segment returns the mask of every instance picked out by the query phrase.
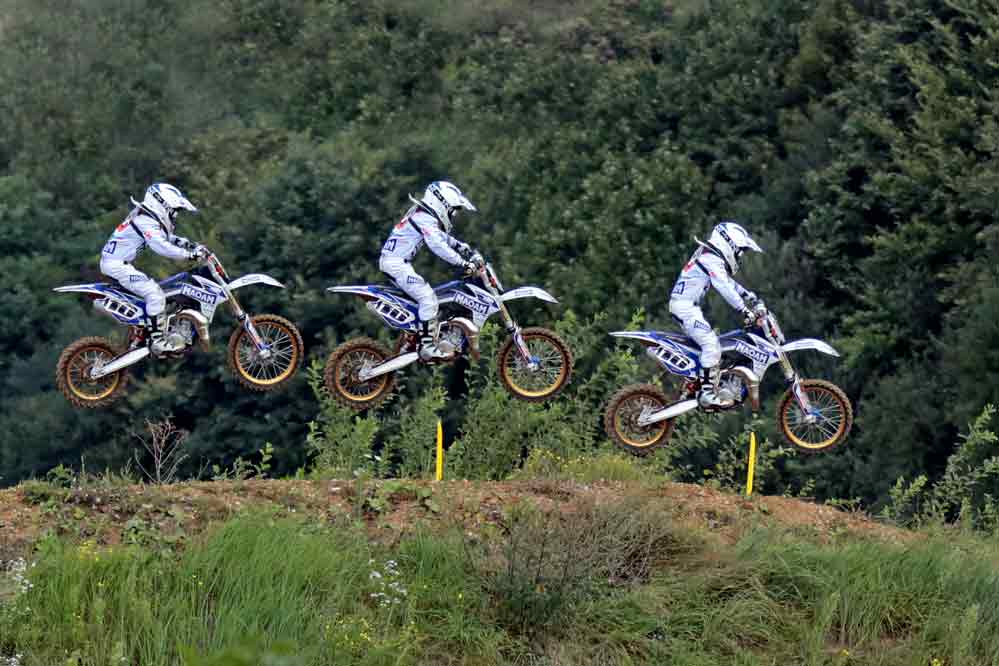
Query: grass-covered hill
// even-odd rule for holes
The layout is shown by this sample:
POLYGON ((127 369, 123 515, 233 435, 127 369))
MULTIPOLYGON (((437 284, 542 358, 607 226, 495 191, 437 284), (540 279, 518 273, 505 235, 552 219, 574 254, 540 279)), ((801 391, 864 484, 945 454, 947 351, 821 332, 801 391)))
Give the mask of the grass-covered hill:
POLYGON ((957 528, 910 533, 855 514, 790 498, 735 495, 686 484, 558 481, 478 482, 247 480, 136 486, 107 478, 34 481, 0 492, 0 557, 0 663, 30 666, 45 664, 618 664, 942 664, 987 665, 999 656, 995 544, 957 528))

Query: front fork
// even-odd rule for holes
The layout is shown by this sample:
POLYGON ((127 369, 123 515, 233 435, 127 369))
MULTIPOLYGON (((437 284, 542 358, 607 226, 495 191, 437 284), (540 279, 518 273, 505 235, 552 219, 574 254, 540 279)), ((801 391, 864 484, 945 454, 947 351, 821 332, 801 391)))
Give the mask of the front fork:
POLYGON ((540 369, 540 359, 534 356, 532 356, 522 335, 520 327, 516 324, 502 300, 496 294, 496 299, 499 306, 499 311, 508 331, 512 336, 515 344, 522 357, 527 364, 528 368, 533 371, 540 369))
POLYGON ((800 378, 791 364, 785 352, 778 346, 778 357, 786 379, 789 384, 793 397, 804 415, 806 424, 815 422, 816 418, 809 400, 801 385, 800 378))
POLYGON ((269 358, 272 352, 270 347, 259 334, 251 318, 241 307, 234 295, 228 288, 228 286, 224 286, 229 305, 233 314, 247 333, 258 352, 261 359, 265 359, 269 358))

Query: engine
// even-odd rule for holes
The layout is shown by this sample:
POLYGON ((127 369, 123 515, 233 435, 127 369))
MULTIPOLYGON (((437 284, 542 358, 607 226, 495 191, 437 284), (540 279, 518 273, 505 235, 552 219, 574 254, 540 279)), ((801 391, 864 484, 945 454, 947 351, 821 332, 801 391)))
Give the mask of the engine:
POLYGON ((740 404, 745 400, 749 393, 749 388, 744 377, 739 373, 728 370, 723 370, 721 374, 719 390, 721 395, 727 395, 734 399, 736 404, 740 404))
POLYGON ((172 346, 178 347, 185 351, 198 341, 204 350, 208 350, 210 345, 208 330, 208 320, 200 313, 190 309, 186 309, 170 316, 168 327, 165 336, 172 346))
POLYGON ((466 344, 466 338, 464 330, 460 326, 448 321, 441 323, 438 345, 438 349, 450 355, 446 358, 440 360, 449 361, 453 361, 464 352, 466 344))

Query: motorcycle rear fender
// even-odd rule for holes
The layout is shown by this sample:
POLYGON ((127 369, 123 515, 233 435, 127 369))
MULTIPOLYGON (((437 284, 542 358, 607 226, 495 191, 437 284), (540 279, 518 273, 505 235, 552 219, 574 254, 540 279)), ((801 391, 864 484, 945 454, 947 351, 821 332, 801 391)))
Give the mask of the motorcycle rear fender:
POLYGON ((327 291, 334 293, 339 293, 352 294, 360 296, 366 300, 370 300, 378 297, 380 295, 374 292, 370 287, 362 285, 356 285, 354 286, 340 286, 327 288, 327 291))
POLYGON ((837 357, 841 356, 832 346, 820 340, 816 339, 806 338, 787 343, 782 346, 783 351, 787 352, 812 349, 831 356, 837 357))
POLYGON ((501 300, 505 302, 511 300, 530 297, 537 298, 544 301, 552 303, 559 303, 554 297, 546 291, 540 288, 531 286, 526 286, 513 289, 506 292, 500 295, 501 300))
POLYGON ((667 338, 656 332, 640 331, 617 331, 610 333, 610 336, 636 339, 646 346, 646 352, 665 369, 673 374, 691 379, 697 376, 700 366, 698 351, 667 338))
POLYGON ((284 289, 284 285, 275 279, 265 274, 256 274, 245 275, 227 284, 229 289, 233 290, 253 284, 260 283, 284 289))
POLYGON ((608 334, 615 337, 636 339, 646 344, 660 345, 661 341, 653 333, 641 331, 615 331, 608 334))
POLYGON ((76 293, 85 293, 103 296, 108 295, 108 287, 100 283, 93 283, 91 284, 69 285, 56 288, 53 289, 54 292, 65 293, 75 292, 76 293))

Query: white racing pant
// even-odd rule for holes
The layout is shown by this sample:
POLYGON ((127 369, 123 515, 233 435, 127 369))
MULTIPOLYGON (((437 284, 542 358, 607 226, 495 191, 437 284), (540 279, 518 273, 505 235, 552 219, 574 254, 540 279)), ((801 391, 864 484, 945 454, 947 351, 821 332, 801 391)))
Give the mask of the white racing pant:
POLYGON ((675 317, 681 320, 684 332, 700 346, 701 350, 700 358, 702 367, 706 369, 714 367, 720 363, 721 351, 718 337, 706 320, 700 307, 690 300, 671 299, 669 303, 669 311, 675 317))
POLYGON ((163 290, 156 281, 134 267, 131 263, 114 260, 102 260, 100 265, 101 273, 117 281, 122 287, 143 299, 147 316, 152 319, 163 312, 165 308, 166 298, 163 290))
POLYGON ((419 307, 418 317, 423 322, 428 322, 437 317, 439 307, 438 300, 433 289, 426 280, 415 272, 410 263, 401 258, 382 255, 379 264, 379 269, 392 277, 398 287, 418 303, 419 307))

